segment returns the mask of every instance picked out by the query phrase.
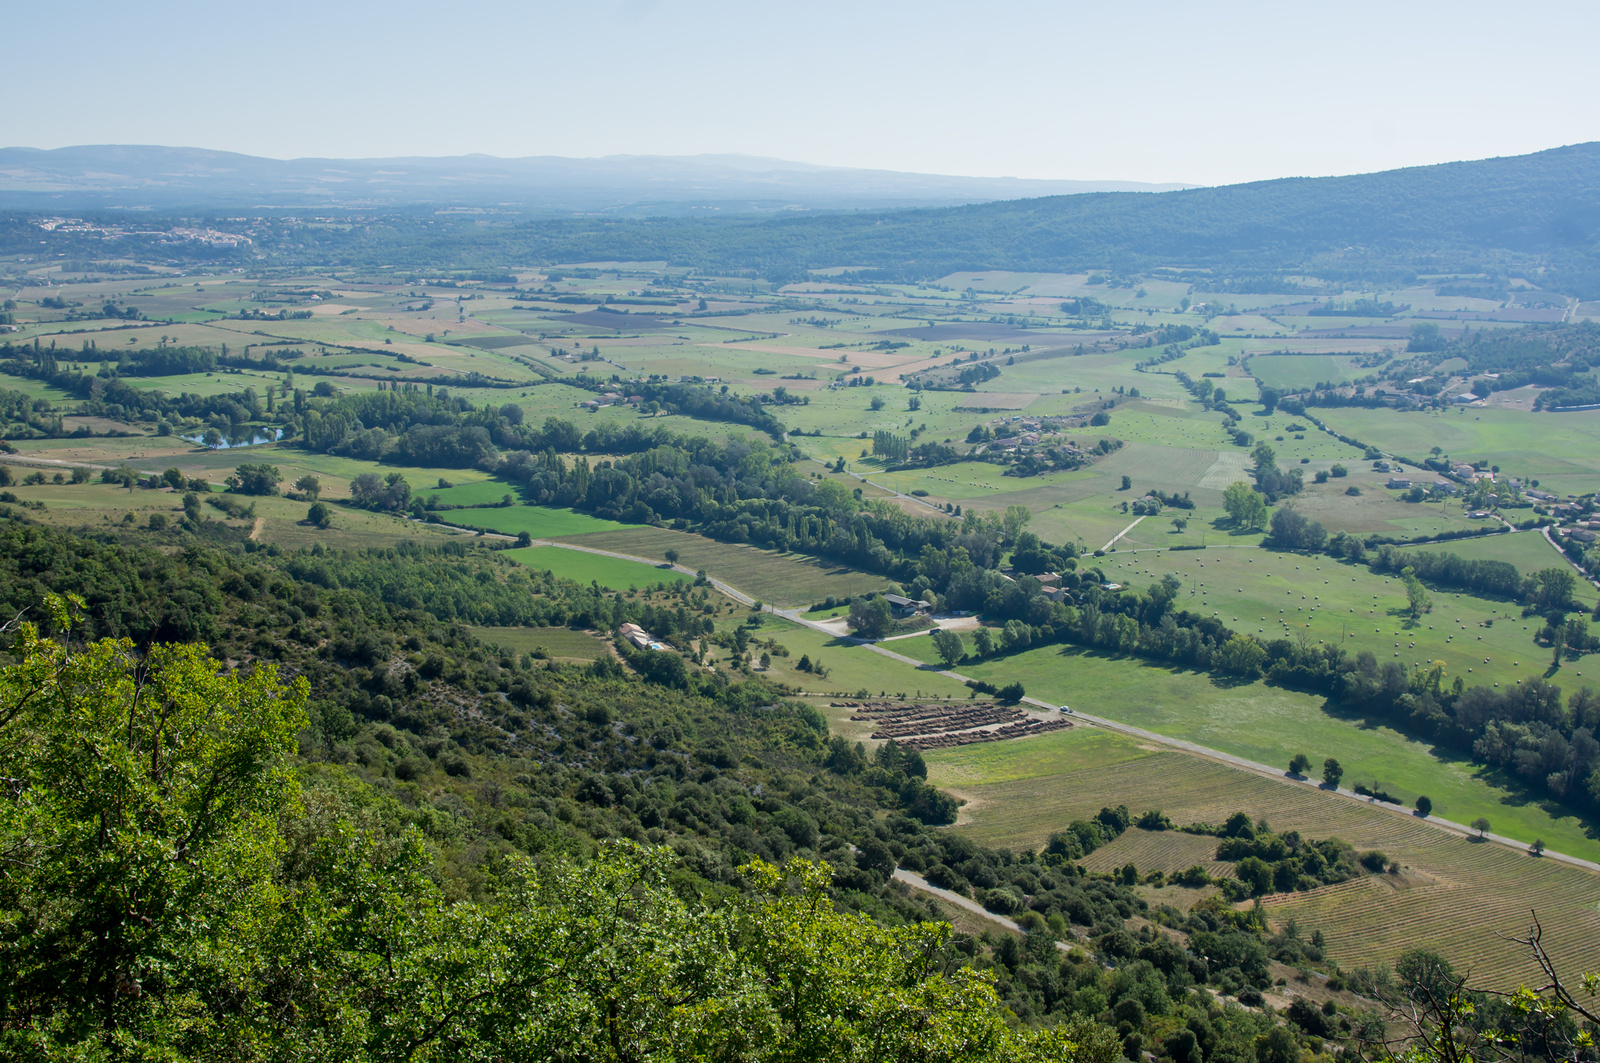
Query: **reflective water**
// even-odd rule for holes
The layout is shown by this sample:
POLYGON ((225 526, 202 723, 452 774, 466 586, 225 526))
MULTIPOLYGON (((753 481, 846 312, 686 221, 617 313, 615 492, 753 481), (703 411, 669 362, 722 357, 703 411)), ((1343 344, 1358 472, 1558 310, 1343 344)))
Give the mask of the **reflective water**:
MULTIPOLYGON (((261 429, 257 428, 244 432, 224 434, 219 442, 215 443, 212 449, 228 449, 252 446, 275 441, 282 437, 283 429, 261 429)), ((203 446, 208 445, 203 433, 194 435, 183 435, 181 438, 203 446)))

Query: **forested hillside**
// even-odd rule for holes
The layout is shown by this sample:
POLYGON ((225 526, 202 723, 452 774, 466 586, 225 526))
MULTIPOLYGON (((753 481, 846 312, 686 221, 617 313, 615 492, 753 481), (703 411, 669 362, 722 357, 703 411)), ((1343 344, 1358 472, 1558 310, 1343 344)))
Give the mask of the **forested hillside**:
MULTIPOLYGON (((958 270, 1072 271, 1082 269, 1141 270, 1161 265, 1222 271, 1232 290, 1283 290, 1282 272, 1298 267, 1332 279, 1408 275, 1423 267, 1472 271, 1515 263, 1553 271, 1545 285, 1591 298, 1600 291, 1600 269, 1591 252, 1600 226, 1600 144, 1584 144, 1527 155, 1330 178, 1297 178, 1160 193, 1097 193, 910 211, 872 211, 772 218, 615 220, 588 218, 492 226, 441 221, 427 211, 331 227, 284 221, 264 227, 250 248, 193 250, 205 260, 363 267, 398 261, 455 268, 568 261, 653 261, 718 271, 753 271, 772 280, 792 280, 808 269, 847 266, 895 277, 939 277, 958 270)), ((0 251, 36 250, 40 232, 18 214, 0 230, 0 251)), ((99 236, 49 235, 56 252, 102 256, 107 252, 99 236)), ((131 247, 162 242, 148 236, 122 240, 131 247)))
MULTIPOLYGON (((582 668, 493 649, 446 620, 465 598, 539 601, 543 621, 614 626, 696 607, 696 588, 616 596, 501 564, 485 549, 281 553, 216 536, 144 545, 124 537, 91 538, 12 523, 0 531, 3 606, 20 617, 0 680, 0 762, 12 794, 0 819, 1 865, 0 1046, 13 1059, 874 1059, 1110 1061, 1154 1045, 1173 1058, 1293 1063, 1334 1035, 1379 1029, 1363 1010, 1293 1009, 1287 1020, 1193 991, 1203 985, 1258 1006, 1276 963, 1327 964, 1319 934, 1269 933, 1260 914, 1223 903, 1153 910, 1132 891, 1136 868, 1092 876, 1078 861, 1129 830, 1173 830, 1161 812, 1111 808, 1069 825, 1038 852, 991 851, 927 826, 950 816, 917 754, 888 743, 870 757, 762 680, 689 684, 636 676, 609 657, 582 668), (930 906, 889 879, 899 865, 1019 918, 1025 937, 952 937, 930 906)), ((1238 876, 1218 880, 1228 898, 1335 882, 1383 869, 1385 858, 1336 841, 1277 834, 1244 816, 1184 829, 1219 837, 1216 859, 1237 862, 1238 876)), ((1482 1023, 1524 1021, 1488 1000, 1482 1023)), ((1198 865, 1184 881, 1212 881, 1198 865)))

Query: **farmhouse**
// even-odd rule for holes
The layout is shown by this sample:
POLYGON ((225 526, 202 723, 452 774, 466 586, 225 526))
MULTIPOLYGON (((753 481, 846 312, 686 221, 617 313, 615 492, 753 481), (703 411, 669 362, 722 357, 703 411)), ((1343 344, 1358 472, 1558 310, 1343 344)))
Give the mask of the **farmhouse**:
POLYGON ((1412 485, 1410 479, 1406 478, 1392 477, 1386 482, 1386 487, 1393 489, 1409 489, 1412 485))
POLYGON ((619 633, 639 648, 662 651, 670 648, 655 640, 641 627, 632 623, 624 623, 619 629, 619 633))
POLYGON ((884 594, 884 599, 889 603, 893 616, 902 619, 928 611, 931 607, 929 602, 922 600, 914 600, 897 594, 884 594))

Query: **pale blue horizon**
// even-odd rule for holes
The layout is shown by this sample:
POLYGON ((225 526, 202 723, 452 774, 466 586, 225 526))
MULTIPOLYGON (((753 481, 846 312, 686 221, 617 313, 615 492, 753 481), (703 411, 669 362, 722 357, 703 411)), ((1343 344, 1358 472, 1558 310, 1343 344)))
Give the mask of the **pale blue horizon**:
POLYGON ((10 12, 6 104, 0 111, 0 145, 48 148, 85 144, 167 144, 282 158, 448 155, 559 156, 745 154, 825 165, 978 176, 1221 184, 1289 176, 1319 176, 1523 153, 1600 138, 1600 115, 1584 103, 1600 97, 1600 70, 1587 55, 1600 27, 1600 5, 1556 1, 1511 8, 1484 3, 1182 4, 1163 1, 1114 6, 1020 0, 981 7, 947 2, 767 5, 709 0, 604 0, 584 6, 471 0, 442 9, 410 1, 252 4, 183 0, 140 6, 87 0, 64 21, 59 10, 36 4, 10 12))

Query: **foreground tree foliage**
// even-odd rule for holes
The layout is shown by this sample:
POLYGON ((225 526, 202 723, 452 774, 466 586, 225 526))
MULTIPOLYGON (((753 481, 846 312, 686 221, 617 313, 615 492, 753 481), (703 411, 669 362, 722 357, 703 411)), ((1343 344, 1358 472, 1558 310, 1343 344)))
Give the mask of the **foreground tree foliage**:
POLYGON ((0 674, 0 764, 9 790, 0 817, 0 960, 9 975, 0 991, 0 1050, 10 1059, 884 1060, 1072 1059, 1108 1063, 1119 1047, 1109 1031, 1081 1020, 1041 1034, 1009 1028, 989 978, 955 962, 944 923, 885 928, 830 903, 828 867, 796 858, 782 868, 757 860, 741 870, 748 887, 710 902, 686 899, 672 886, 673 852, 623 841, 603 845, 588 862, 509 856, 498 864, 484 900, 451 899, 439 883, 420 832, 389 829, 356 787, 298 777, 288 768, 308 691, 304 680, 284 683, 266 666, 241 674, 221 670, 200 645, 158 647, 140 658, 125 639, 70 646, 72 602, 52 599, 57 642, 22 624, 12 650, 18 662, 0 674))

